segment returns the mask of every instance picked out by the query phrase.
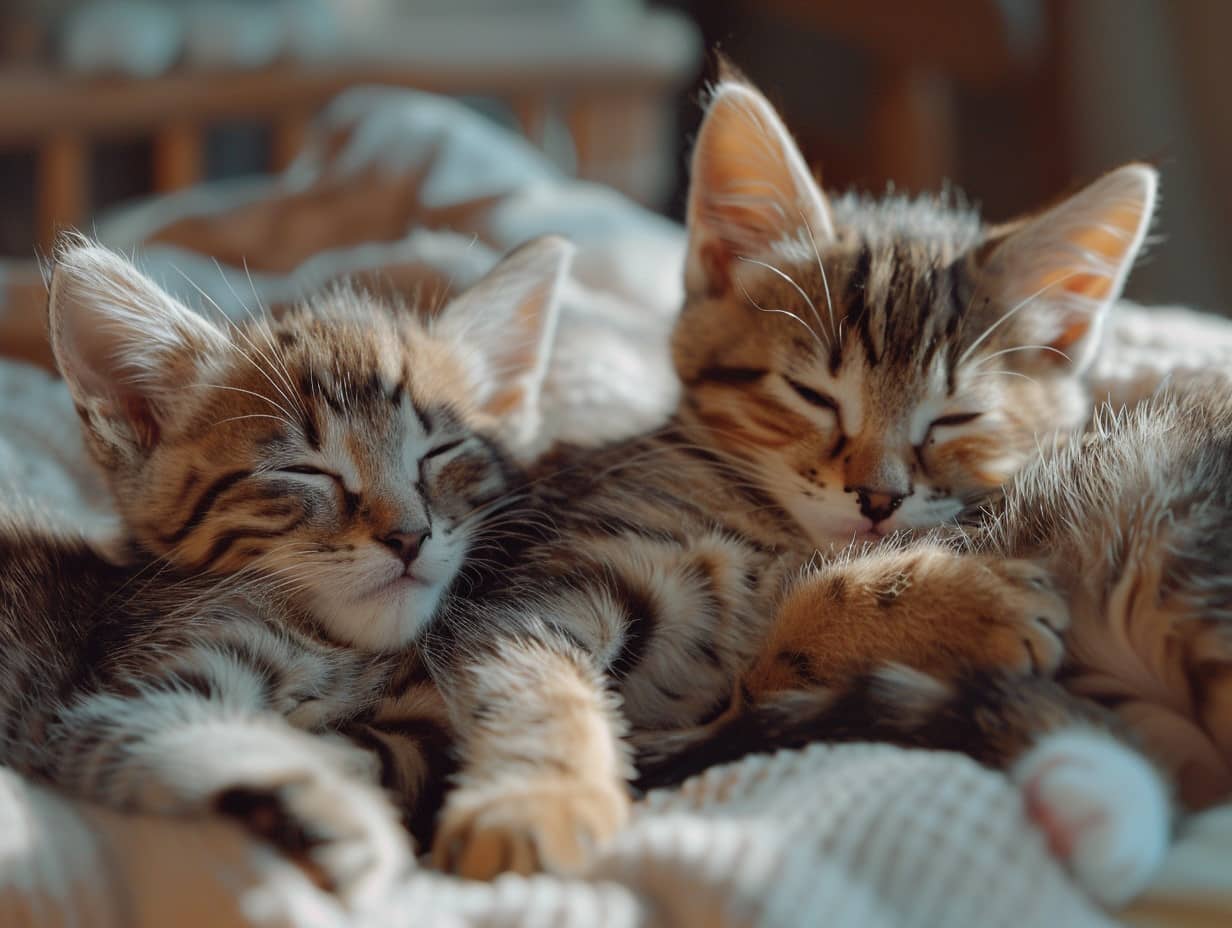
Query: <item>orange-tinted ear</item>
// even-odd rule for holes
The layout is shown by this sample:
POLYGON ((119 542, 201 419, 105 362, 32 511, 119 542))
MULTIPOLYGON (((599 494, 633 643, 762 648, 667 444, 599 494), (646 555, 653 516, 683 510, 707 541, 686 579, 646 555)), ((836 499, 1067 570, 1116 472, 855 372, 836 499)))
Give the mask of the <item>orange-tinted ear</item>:
POLYGON ((122 256, 78 236, 67 236, 59 246, 50 286, 49 323, 51 342, 57 364, 78 406, 87 411, 96 430, 105 423, 108 443, 132 443, 147 450, 158 439, 160 420, 195 379, 198 359, 229 344, 225 334, 202 316, 175 300, 122 256))
POLYGON ((726 80, 718 85, 712 96, 694 148, 687 217, 689 241, 685 283, 690 293, 724 294, 730 286, 738 258, 761 258, 778 242, 795 241, 807 247, 830 240, 835 233, 823 193, 810 174, 800 152, 772 106, 757 90, 743 82, 726 80))
POLYGON ((529 440, 539 424, 539 399, 555 338, 560 298, 576 247, 556 235, 534 239, 509 253, 491 271, 453 301, 441 312, 436 331, 453 341, 463 355, 471 360, 479 404, 491 414, 500 418, 514 433, 507 435, 515 442, 529 440))
POLYGON ((1013 227, 993 246, 983 265, 980 292, 997 300, 1008 312, 1021 313, 1034 341, 1064 353, 1080 369, 1090 362, 1106 309, 1120 294, 1127 276, 1142 245, 1154 209, 1158 176, 1151 167, 1135 163, 1116 169, 1058 205, 1013 227))

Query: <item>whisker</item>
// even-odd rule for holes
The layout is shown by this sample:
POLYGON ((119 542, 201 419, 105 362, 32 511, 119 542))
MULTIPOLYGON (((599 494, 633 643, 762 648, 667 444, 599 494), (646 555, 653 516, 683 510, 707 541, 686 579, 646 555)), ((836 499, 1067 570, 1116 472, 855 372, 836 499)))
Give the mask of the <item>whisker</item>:
POLYGON ((981 371, 971 375, 972 378, 990 376, 1015 376, 1029 381, 1039 387, 1039 382, 1025 374, 1019 372, 1006 370, 981 371))
MULTIPOLYGON (((269 364, 270 360, 251 339, 244 330, 226 315, 216 301, 181 269, 177 266, 172 268, 205 300, 214 308, 235 334, 241 337, 269 364)), ((271 385, 288 405, 296 406, 294 386, 279 371, 279 379, 284 381, 281 386, 275 382, 263 366, 255 361, 251 356, 236 345, 242 355, 271 385)))
POLYGON ((246 395, 256 398, 265 402, 282 412, 286 419, 287 424, 295 428, 293 414, 280 404, 268 397, 256 392, 242 388, 229 385, 219 384, 202 383, 201 386, 208 388, 240 393, 246 395))
POLYGON ((821 276, 829 316, 831 333, 837 340, 838 332, 835 321, 834 310, 828 278, 811 225, 801 209, 801 219, 809 237, 816 260, 818 270, 821 276))
POLYGON ((782 314, 794 320, 806 329, 824 354, 829 352, 829 346, 823 342, 817 332, 800 317, 796 314, 784 309, 769 309, 764 307, 754 299, 742 282, 737 280, 743 294, 750 304, 761 312, 782 314))
POLYGON ((1068 362, 1072 363, 1070 356, 1063 351, 1052 346, 1044 345, 1025 345, 1003 349, 983 357, 978 360, 974 367, 978 369, 982 365, 998 357, 1016 352, 1034 350, 1050 352, 1057 354, 1068 362))
POLYGON ((1000 326, 1022 309, 1054 287, 1078 275, 1077 271, 1068 273, 1046 285, 1022 300, 990 325, 960 356, 957 362, 959 366, 1000 326))
MULTIPOLYGON (((797 291, 806 302, 820 326, 823 322, 813 301, 803 289, 790 275, 768 263, 760 260, 739 255, 738 260, 765 268, 784 280, 797 291)), ((819 337, 818 333, 814 332, 815 337, 819 337)))

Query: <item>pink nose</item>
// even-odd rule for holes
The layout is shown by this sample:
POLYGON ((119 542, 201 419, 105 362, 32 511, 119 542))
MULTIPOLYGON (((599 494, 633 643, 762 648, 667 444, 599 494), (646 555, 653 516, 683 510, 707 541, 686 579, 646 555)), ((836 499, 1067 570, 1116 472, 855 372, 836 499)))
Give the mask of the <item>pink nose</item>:
POLYGON ((377 539, 382 544, 388 547, 407 567, 416 560, 424 544, 431 534, 430 530, 403 530, 395 531, 377 539))

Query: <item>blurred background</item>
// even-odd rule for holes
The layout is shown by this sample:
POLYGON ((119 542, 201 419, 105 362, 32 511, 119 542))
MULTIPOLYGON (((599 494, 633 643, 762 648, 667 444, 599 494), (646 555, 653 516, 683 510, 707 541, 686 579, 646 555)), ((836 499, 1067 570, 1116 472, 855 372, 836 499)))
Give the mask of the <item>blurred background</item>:
POLYGON ((1232 2, 1207 0, 643 0, 0 0, 0 256, 24 258, 42 251, 61 226, 88 227, 98 212, 138 197, 279 169, 291 162, 313 113, 346 86, 376 81, 455 95, 522 133, 566 172, 608 184, 677 218, 682 211, 687 153, 714 48, 728 56, 777 103, 827 187, 926 191, 953 184, 995 221, 1038 206, 1125 160, 1149 159, 1164 173, 1158 240, 1129 285, 1132 298, 1186 304, 1227 313, 1232 304, 1232 214, 1232 122, 1220 98, 1231 77, 1232 2))

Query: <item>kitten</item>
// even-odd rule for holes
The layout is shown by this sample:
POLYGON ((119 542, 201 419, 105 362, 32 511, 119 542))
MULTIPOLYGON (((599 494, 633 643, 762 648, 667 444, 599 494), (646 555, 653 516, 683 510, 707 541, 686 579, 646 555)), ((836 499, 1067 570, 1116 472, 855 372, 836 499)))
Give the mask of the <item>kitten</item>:
POLYGON ((1232 382, 1221 372, 1175 376, 1157 396, 1132 411, 1101 410, 1091 431, 1076 441, 1046 449, 1044 456, 1009 483, 1003 497, 972 533, 976 547, 997 555, 1035 558, 1050 569, 1071 605, 1073 624, 1067 639, 1067 687, 1113 707, 1171 770, 1186 808, 1201 808, 1232 795, 1232 680, 1228 658, 1232 645, 1232 583, 1225 568, 1232 553, 1232 382))
POLYGON ((644 756, 645 786, 664 784, 749 753, 853 736, 956 749, 996 766, 1012 763, 1032 815, 1055 847, 1068 848, 1074 868, 1107 899, 1117 899, 1148 875, 1166 834, 1167 796, 1098 729, 1110 726, 1106 714, 1074 702, 1070 690, 1117 710, 1120 732, 1133 731, 1167 772, 1185 809, 1200 809, 1232 795, 1232 742, 1229 609, 1232 587, 1227 575, 1232 489, 1232 381, 1218 372, 1177 377, 1157 395, 1132 410, 1101 409, 1088 433, 1051 446, 1007 484, 1001 497, 965 532, 968 548, 997 557, 1030 559, 1047 566, 1071 608, 1063 686, 1050 680, 1014 681, 998 675, 972 675, 945 683, 898 668, 876 675, 841 693, 791 694, 708 729, 649 739, 644 756), (1077 712, 1088 716, 1094 727, 1086 732, 1064 731, 1077 712), (1033 736, 1056 731, 1033 748, 1033 736), (1108 815, 1109 806, 1135 813, 1108 815))
POLYGON ((92 456, 103 472, 135 550, 133 564, 112 564, 81 540, 46 532, 33 512, 15 509, 0 519, 0 743, 4 764, 88 799, 122 808, 172 814, 226 813, 300 858, 348 900, 371 899, 410 860, 403 828, 376 775, 411 810, 448 758, 449 721, 415 646, 473 563, 521 478, 499 438, 501 427, 535 405, 554 319, 555 294, 572 251, 560 240, 545 239, 517 251, 433 318, 384 307, 358 292, 337 290, 282 315, 225 330, 176 302, 120 256, 77 239, 62 246, 52 279, 49 312, 53 350, 76 405, 92 456))
MULTIPOLYGON (((929 540, 863 547, 896 531, 935 527, 998 487, 1037 454, 1038 434, 1078 427, 1090 412, 1082 377, 1107 306, 1118 294, 1144 236, 1154 201, 1155 174, 1143 166, 1124 167, 1043 213, 1006 226, 986 228, 971 211, 932 200, 824 198, 772 107, 747 84, 726 80, 712 97, 693 155, 686 304, 672 340, 683 400, 665 430, 597 451, 561 449, 534 472, 533 505, 551 518, 517 551, 502 588, 462 604, 453 664, 440 679, 458 724, 461 771, 445 809, 434 852, 439 863, 469 875, 578 867, 594 841, 610 835, 626 815, 627 728, 639 739, 707 722, 789 691, 847 693, 868 712, 834 737, 887 736, 910 743, 928 724, 938 686, 1049 675, 1059 665, 1069 612, 1042 568, 1029 561, 969 552, 929 540), (904 719, 905 732, 881 723, 886 713, 904 719)), ((1128 820, 1147 840, 1127 848, 1091 831, 1059 851, 1098 897, 1115 902, 1136 890, 1158 859, 1168 828, 1166 794, 1147 761, 1111 737, 1090 735, 1121 769, 1132 771, 1132 804, 1100 806, 1113 828, 1128 820)), ((1063 797, 1044 789, 1041 816, 1064 813, 1063 797)), ((1029 761, 1054 757, 1057 742, 1044 738, 1029 761)), ((1100 784, 1107 766, 1073 773, 1100 784)), ((1059 737, 1083 739, 1087 730, 1068 723, 1059 737)), ((964 724, 977 727, 984 716, 973 702, 964 724)))

